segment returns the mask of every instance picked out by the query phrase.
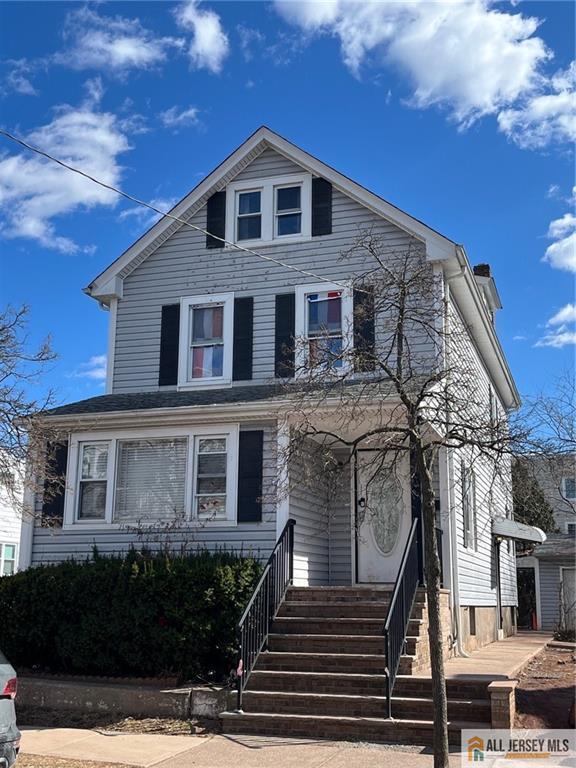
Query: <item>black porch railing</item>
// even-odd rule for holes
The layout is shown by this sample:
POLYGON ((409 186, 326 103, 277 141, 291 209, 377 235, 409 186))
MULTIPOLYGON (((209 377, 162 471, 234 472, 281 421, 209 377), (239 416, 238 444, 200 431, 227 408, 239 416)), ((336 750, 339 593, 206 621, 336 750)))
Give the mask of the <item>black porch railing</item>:
POLYGON ((288 587, 293 581, 294 522, 291 518, 286 524, 267 562, 261 577, 245 610, 237 626, 239 657, 237 669, 237 708, 241 711, 243 691, 259 654, 267 640, 271 626, 288 587))
POLYGON ((406 546, 403 555, 401 564, 388 610, 384 631, 386 662, 385 674, 386 678, 387 717, 392 718, 391 699, 401 657, 404 651, 407 630, 417 589, 420 581, 419 574, 419 543, 418 528, 420 524, 420 518, 414 518, 406 546))

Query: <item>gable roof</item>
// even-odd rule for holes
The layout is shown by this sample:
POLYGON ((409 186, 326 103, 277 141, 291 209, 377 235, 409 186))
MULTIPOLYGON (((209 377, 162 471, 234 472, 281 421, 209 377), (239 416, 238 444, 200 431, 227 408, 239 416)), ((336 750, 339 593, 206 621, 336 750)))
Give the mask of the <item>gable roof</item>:
MULTIPOLYGON (((323 177, 332 183, 334 187, 414 237, 425 243, 428 257, 434 260, 454 258, 456 243, 311 155, 263 125, 255 132, 169 211, 170 216, 187 221, 202 207, 213 193, 222 189, 247 166, 266 149, 270 148, 291 160, 314 175, 323 177)), ((107 305, 112 297, 122 296, 122 280, 183 225, 173 218, 163 217, 92 281, 83 291, 107 305)))
POLYGON ((214 192, 221 190, 266 149, 272 149, 316 176, 323 177, 344 194, 425 244, 427 257, 431 261, 443 263, 444 274, 457 279, 452 282, 452 292, 456 298, 506 407, 512 408, 519 407, 520 399, 487 308, 481 296, 481 289, 476 281, 463 246, 458 244, 303 150, 266 126, 261 126, 168 212, 172 218, 164 216, 123 253, 85 288, 84 292, 104 305, 109 305, 112 298, 122 298, 123 279, 128 275, 184 224, 176 219, 188 221, 206 202, 214 192))

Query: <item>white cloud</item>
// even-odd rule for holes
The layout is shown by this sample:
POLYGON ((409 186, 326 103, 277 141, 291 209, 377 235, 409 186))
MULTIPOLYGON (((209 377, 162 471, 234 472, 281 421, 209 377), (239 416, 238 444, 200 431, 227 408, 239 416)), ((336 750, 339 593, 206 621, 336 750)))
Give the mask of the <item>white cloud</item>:
POLYGON ((53 56, 52 61, 78 70, 95 69, 122 75, 133 69, 149 69, 165 61, 167 48, 180 45, 180 41, 166 37, 158 37, 143 27, 138 19, 119 16, 107 16, 99 14, 94 10, 85 6, 68 14, 64 29, 65 40, 69 42, 69 47, 53 56))
POLYGON ((7 73, 2 82, 0 92, 4 95, 13 92, 22 95, 34 96, 38 95, 38 91, 33 84, 30 77, 35 71, 37 67, 35 63, 26 59, 21 59, 17 60, 8 60, 3 63, 7 73))
POLYGON ((503 110, 498 116, 499 128, 522 148, 537 149, 545 147, 555 142, 559 143, 576 141, 576 63, 572 62, 569 68, 556 74, 534 94, 529 96, 519 108, 503 110))
POLYGON ((181 128, 193 125, 197 125, 199 121, 199 109, 191 106, 186 108, 182 107, 174 106, 159 114, 160 119, 165 127, 169 128, 176 131, 181 128))
POLYGON ((548 189, 547 192, 547 197, 551 199, 555 199, 559 197, 560 195, 560 186, 557 184, 550 184, 548 189))
MULTIPOLYGON (((141 226, 150 227, 162 217, 153 211, 142 206, 134 206, 121 211, 118 217, 118 221, 134 220, 141 226)), ((173 206, 178 202, 179 198, 172 197, 166 198, 157 198, 147 201, 153 206, 164 213, 170 211, 173 206)))
POLYGON ((547 334, 535 343, 535 347, 543 347, 562 348, 569 345, 576 345, 576 330, 570 330, 567 326, 563 325, 547 334))
POLYGON ((513 336, 513 341, 525 341, 527 340, 527 336, 522 334, 518 334, 518 335, 513 336))
POLYGON ((301 29, 307 36, 330 35, 339 39, 344 63, 357 77, 365 66, 393 65, 406 75, 411 85, 411 93, 408 101, 413 107, 426 108, 436 105, 445 108, 462 129, 481 117, 491 115, 497 116, 499 129, 523 148, 539 148, 551 143, 571 141, 575 135, 574 66, 547 78, 541 68, 553 56, 542 39, 536 35, 541 20, 516 11, 507 12, 490 0, 453 0, 449 2, 430 2, 426 0, 371 0, 361 3, 351 0, 276 0, 275 7, 285 20, 301 29))
POLYGON ((244 26, 241 24, 236 27, 240 42, 240 46, 244 60, 247 62, 251 61, 254 57, 254 53, 253 48, 261 48, 265 42, 265 35, 257 29, 244 26))
POLYGON ((569 303, 558 311, 553 317, 548 320, 547 325, 550 326, 563 325, 571 322, 576 323, 576 305, 569 303))
MULTIPOLYGON (((0 235, 6 238, 27 238, 35 241, 44 247, 71 254, 85 249, 71 239, 57 234, 54 222, 62 216, 99 206, 114 207, 118 197, 112 192, 35 154, 23 151, 4 155, 0 160, 0 206, 3 212, 0 221, 0 235)), ((100 111, 88 101, 79 107, 61 106, 52 121, 34 130, 25 137, 29 143, 111 185, 118 186, 122 170, 118 157, 131 147, 114 114, 100 111)))
POLYGON ((188 49, 188 54, 192 68, 198 69, 206 68, 214 73, 220 72, 224 61, 229 51, 229 43, 228 38, 222 27, 220 17, 214 11, 201 8, 198 0, 187 0, 176 7, 174 14, 178 25, 183 29, 191 32, 192 36, 188 49))
POLYGON ((97 355, 89 358, 88 362, 80 364, 80 365, 70 376, 74 378, 85 378, 101 382, 105 381, 106 377, 107 355, 97 355))
POLYGON ((562 348, 566 346, 576 344, 576 329, 573 324, 576 323, 576 305, 569 303, 563 307, 547 321, 546 325, 549 329, 542 338, 537 341, 534 346, 539 347, 543 347, 562 348))
POLYGON ((549 226, 548 237, 555 240, 546 250, 543 260, 548 262, 554 268, 572 272, 576 272, 576 216, 571 213, 566 213, 562 217, 552 221, 549 226))

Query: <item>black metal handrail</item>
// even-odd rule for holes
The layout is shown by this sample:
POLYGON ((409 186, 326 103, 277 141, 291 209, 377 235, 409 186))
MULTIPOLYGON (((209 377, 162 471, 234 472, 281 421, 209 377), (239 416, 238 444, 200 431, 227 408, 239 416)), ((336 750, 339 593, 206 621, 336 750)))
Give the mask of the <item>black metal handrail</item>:
POLYGON ((242 694, 257 658, 268 638, 271 626, 288 587, 293 580, 294 529, 295 521, 289 518, 267 562, 261 577, 243 614, 237 625, 239 656, 236 673, 237 691, 237 709, 242 710, 242 694))
POLYGON ((388 718, 392 718, 391 699, 401 657, 404 651, 407 630, 419 581, 419 546, 418 527, 420 523, 419 518, 414 518, 405 548, 388 611, 384 629, 386 660, 385 674, 386 678, 386 693, 388 718))

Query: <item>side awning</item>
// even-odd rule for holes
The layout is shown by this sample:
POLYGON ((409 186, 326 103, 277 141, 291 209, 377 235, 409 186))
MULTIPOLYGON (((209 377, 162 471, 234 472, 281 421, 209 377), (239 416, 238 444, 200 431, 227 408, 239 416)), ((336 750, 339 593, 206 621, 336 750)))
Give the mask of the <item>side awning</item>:
POLYGON ((492 535, 500 537, 515 540, 541 544, 546 541, 546 535, 541 529, 506 518, 493 520, 492 525, 492 535))

